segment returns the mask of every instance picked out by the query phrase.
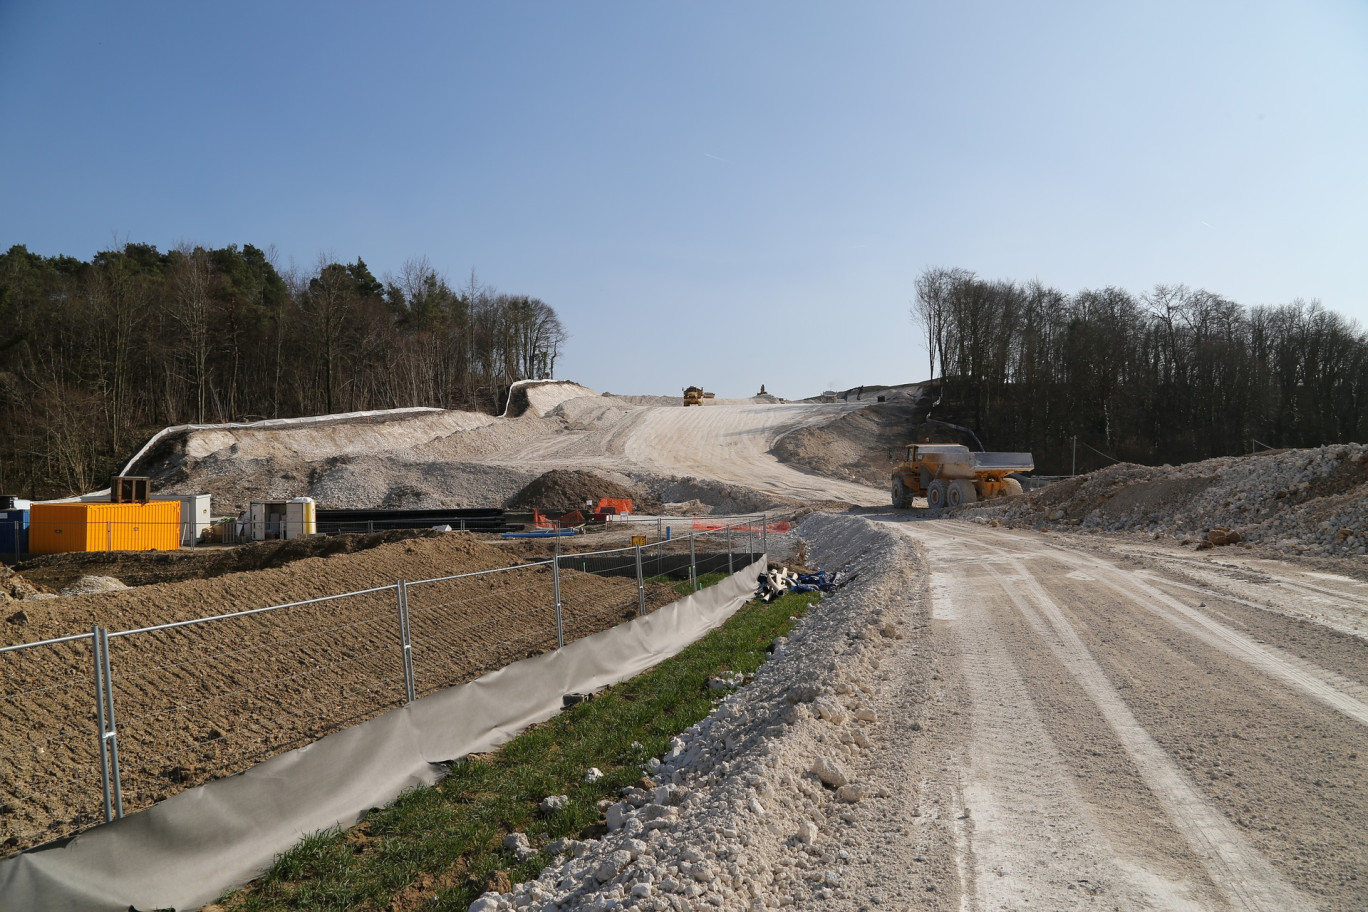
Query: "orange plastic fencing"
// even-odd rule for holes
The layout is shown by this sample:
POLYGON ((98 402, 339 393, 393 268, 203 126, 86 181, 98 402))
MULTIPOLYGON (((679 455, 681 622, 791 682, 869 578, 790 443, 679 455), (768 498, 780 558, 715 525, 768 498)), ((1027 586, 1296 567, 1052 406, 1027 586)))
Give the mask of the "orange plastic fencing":
POLYGON ((606 508, 611 507, 619 516, 633 513, 633 500, 620 498, 600 498, 595 513, 601 514, 607 512, 606 508))
MULTIPOLYGON (((790 531, 790 523, 785 521, 765 524, 732 525, 733 530, 741 532, 751 531, 755 532, 764 531, 776 533, 785 533, 790 531)), ((729 525, 724 522, 706 520, 694 518, 692 528, 699 531, 712 531, 724 529, 729 525)))

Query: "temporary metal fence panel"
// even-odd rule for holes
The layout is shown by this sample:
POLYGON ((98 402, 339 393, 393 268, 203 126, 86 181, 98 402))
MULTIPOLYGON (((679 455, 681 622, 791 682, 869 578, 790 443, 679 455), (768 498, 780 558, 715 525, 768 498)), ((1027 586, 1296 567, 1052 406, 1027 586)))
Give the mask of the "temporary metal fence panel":
POLYGON ((407 599, 417 695, 423 695, 475 677, 516 660, 557 648, 551 561, 406 583, 407 599))
POLYGON ((407 787, 436 780, 450 758, 495 749, 524 727, 555 715, 564 693, 594 690, 627 678, 668 658, 726 619, 750 598, 755 564, 732 579, 633 621, 539 656, 511 664, 464 686, 448 689, 273 759, 240 775, 212 782, 48 852, 29 853, 0 861, 0 894, 15 907, 43 912, 58 909, 196 908, 250 878, 306 833, 359 819, 371 807, 389 802, 407 787))
POLYGON ((101 784, 100 733, 97 724, 97 684, 95 674, 94 634, 86 633, 26 645, 0 648, 0 844, 6 851, 66 836, 105 820, 101 784))
POLYGON ((110 705, 117 712, 120 783, 126 810, 142 809, 186 788, 245 769, 265 758, 300 745, 406 701, 406 685, 395 585, 194 622, 181 622, 109 634, 110 705))
POLYGON ((224 776, 388 709, 654 611, 696 588, 696 579, 756 561, 764 529, 723 526, 641 546, 565 554, 528 564, 392 585, 357 592, 109 633, 82 634, 0 650, 4 689, 0 696, 0 805, 0 842, 12 850, 75 832, 94 822, 151 805, 176 792, 224 776))

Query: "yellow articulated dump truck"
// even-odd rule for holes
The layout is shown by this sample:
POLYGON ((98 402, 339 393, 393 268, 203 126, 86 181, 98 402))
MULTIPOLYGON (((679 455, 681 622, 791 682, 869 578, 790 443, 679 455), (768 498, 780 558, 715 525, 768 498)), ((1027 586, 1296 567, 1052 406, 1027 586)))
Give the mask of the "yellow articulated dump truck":
POLYGON ((715 394, 711 392, 706 392, 700 387, 694 386, 690 386, 684 389, 683 398, 683 406, 698 405, 703 405, 705 399, 713 399, 715 394))
POLYGON ((914 444, 908 446, 905 460, 899 463, 892 473, 892 505, 896 508, 911 508, 913 497, 925 497, 929 508, 936 509, 1021 493, 1023 488, 1017 479, 1008 476, 1012 473, 1031 471, 1034 467, 1032 453, 1009 453, 974 452, 964 445, 940 444, 914 444))

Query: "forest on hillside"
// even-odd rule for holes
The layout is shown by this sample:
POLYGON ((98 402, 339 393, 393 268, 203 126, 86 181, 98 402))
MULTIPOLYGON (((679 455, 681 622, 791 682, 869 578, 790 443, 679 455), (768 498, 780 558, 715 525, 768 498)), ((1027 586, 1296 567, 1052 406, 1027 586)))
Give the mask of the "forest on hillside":
POLYGON ((1368 441, 1368 333, 1314 300, 1248 308, 1205 290, 1163 284, 1141 296, 1113 287, 1067 294, 1038 282, 987 281, 964 269, 932 267, 918 277, 912 315, 925 334, 932 375, 944 378, 942 410, 931 415, 972 425, 989 450, 1031 450, 1042 474, 1068 474, 1077 452, 1077 471, 1084 472, 1118 461, 1173 464, 1267 449, 1368 441))
POLYGON ((271 252, 249 244, 215 249, 186 245, 164 252, 151 245, 129 243, 84 261, 68 256, 40 257, 18 244, 0 256, 0 479, 0 493, 44 497, 98 489, 151 433, 166 425, 239 421, 411 406, 497 411, 512 381, 551 376, 568 335, 553 307, 534 297, 498 293, 475 280, 455 289, 422 258, 409 260, 398 275, 377 279, 359 256, 351 265, 321 258, 313 271, 278 270, 271 252))

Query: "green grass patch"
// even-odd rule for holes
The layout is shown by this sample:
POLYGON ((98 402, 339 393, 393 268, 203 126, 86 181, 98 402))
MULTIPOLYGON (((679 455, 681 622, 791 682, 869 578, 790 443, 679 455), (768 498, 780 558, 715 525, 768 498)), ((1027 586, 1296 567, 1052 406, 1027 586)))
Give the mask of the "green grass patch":
MULTIPOLYGON (((682 596, 690 594, 695 590, 689 580, 676 580, 668 576, 663 575, 649 578, 645 582, 671 586, 674 591, 682 596)), ((705 589, 718 583, 727 578, 730 574, 723 572, 711 572, 702 574, 697 577, 697 590, 705 589)))
POLYGON ((818 594, 789 594, 769 604, 750 602, 719 628, 664 663, 521 734, 497 752, 458 760, 439 785, 407 791, 388 807, 372 811, 362 823, 348 831, 333 830, 311 835, 287 852, 255 883, 219 901, 230 912, 265 910, 449 910, 462 912, 483 892, 535 877, 551 858, 541 854, 521 864, 502 845, 505 834, 524 831, 536 846, 560 836, 578 836, 601 821, 595 803, 642 779, 645 760, 666 753, 671 738, 711 713, 717 694, 707 688, 708 677, 726 672, 752 673, 766 660, 769 643, 790 630, 790 616, 801 616, 818 594), (555 793, 569 796, 568 807, 548 819, 539 814, 540 800, 555 793), (586 785, 582 775, 592 766, 606 774, 600 781, 586 785))

